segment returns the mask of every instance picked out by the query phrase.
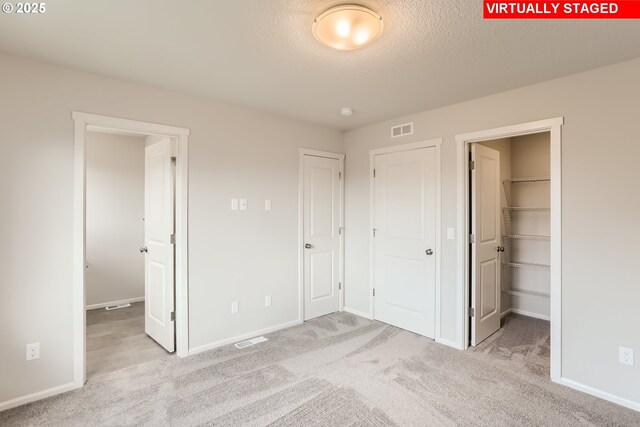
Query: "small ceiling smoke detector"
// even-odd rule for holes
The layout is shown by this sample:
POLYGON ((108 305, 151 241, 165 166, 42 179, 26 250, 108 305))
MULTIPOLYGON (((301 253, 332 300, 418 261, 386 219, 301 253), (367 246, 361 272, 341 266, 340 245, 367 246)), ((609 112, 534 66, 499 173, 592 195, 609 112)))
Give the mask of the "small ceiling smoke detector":
POLYGON ((343 107, 342 109, 341 107, 340 114, 343 116, 350 116, 354 115, 355 111, 353 108, 349 107, 343 107))
POLYGON ((383 27, 382 17, 373 11, 365 7, 357 5, 339 5, 329 9, 316 18, 313 24, 312 31, 314 35, 318 40, 331 47, 340 50, 348 51, 364 47, 378 37, 382 31, 383 27))

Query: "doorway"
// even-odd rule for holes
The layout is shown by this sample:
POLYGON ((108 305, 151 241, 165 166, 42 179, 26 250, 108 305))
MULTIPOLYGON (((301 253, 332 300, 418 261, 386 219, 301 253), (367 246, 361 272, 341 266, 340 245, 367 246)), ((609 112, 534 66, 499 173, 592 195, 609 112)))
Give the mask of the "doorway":
POLYGON ((300 318, 304 321, 342 310, 343 304, 343 278, 344 213, 344 155, 305 149, 300 149, 300 218, 301 294, 302 300, 300 318))
MULTIPOLYGON (((164 353, 176 350, 179 357, 188 355, 187 270, 187 157, 188 129, 90 114, 73 112, 75 154, 74 238, 74 385, 79 388, 85 383, 87 368, 87 351, 94 348, 87 348, 87 329, 88 317, 91 328, 105 319, 132 323, 141 322, 141 312, 144 331, 140 336, 153 338, 156 351, 161 347, 164 353), (143 264, 143 271, 137 270, 136 274, 143 277, 143 294, 131 299, 117 299, 88 305, 101 316, 86 315, 88 298, 94 297, 89 287, 99 270, 88 272, 92 267, 91 257, 98 256, 94 245, 87 244, 87 239, 96 235, 86 228, 95 225, 87 215, 87 204, 94 202, 91 198, 94 187, 87 185, 87 176, 92 177, 91 171, 87 172, 91 159, 89 146, 92 134, 127 136, 142 143, 140 155, 144 162, 141 166, 144 178, 141 185, 138 179, 129 177, 132 188, 142 185, 142 215, 132 229, 115 231, 131 240, 140 237, 138 259, 129 265, 143 264)), ((124 203, 119 208, 124 211, 139 208, 138 203, 124 203)), ((122 254, 129 245, 113 246, 111 253, 122 254)), ((107 178, 103 182, 109 182, 111 194, 122 193, 122 189, 115 191, 111 185, 115 180, 107 178)), ((140 293, 140 278, 132 281, 137 283, 136 293, 140 293)), ((91 205, 88 213, 95 213, 95 206, 91 205)))
POLYGON ((439 336, 440 250, 440 139, 421 143, 398 146, 371 152, 371 211, 372 215, 371 250, 371 294, 374 319, 435 339, 439 336))
POLYGON ((553 380, 559 380, 561 363, 560 326, 561 216, 560 194, 561 186, 561 134, 562 118, 557 118, 457 136, 459 160, 459 227, 463 236, 459 253, 458 264, 460 274, 459 288, 463 297, 459 303, 463 330, 461 348, 478 345, 500 328, 503 316, 507 321, 513 313, 550 321, 550 373, 553 380))

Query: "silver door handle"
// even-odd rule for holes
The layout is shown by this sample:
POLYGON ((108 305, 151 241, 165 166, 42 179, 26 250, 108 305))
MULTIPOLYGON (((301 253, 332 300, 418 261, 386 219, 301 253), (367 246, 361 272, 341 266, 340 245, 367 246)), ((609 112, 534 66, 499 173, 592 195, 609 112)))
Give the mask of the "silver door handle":
POLYGON ((312 245, 307 243, 306 245, 305 243, 305 248, 307 249, 311 249, 312 247, 312 245))
POLYGON ((428 249, 425 251, 426 255, 430 256, 433 255, 433 251, 432 249, 428 249))
POLYGON ((148 252, 148 248, 145 246, 141 247, 139 248, 141 249, 139 249, 141 253, 146 253, 148 252))

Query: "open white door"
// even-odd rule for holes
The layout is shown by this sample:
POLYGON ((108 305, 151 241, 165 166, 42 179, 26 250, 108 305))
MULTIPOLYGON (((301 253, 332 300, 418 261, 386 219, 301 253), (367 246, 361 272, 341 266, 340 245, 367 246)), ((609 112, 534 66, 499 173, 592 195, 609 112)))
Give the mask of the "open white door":
POLYGON ((173 145, 171 140, 167 139, 146 147, 145 152, 145 245, 141 250, 145 251, 145 332, 168 351, 173 352, 175 348, 175 322, 172 317, 174 310, 174 245, 171 240, 174 232, 174 168, 172 162, 173 145))
POLYGON ((340 183, 341 161, 337 159, 307 155, 303 155, 303 207, 304 259, 304 321, 338 311, 340 307, 339 281, 340 273, 340 238, 339 234, 341 205, 340 183))
POLYGON ((374 276, 375 319, 431 338, 435 338, 436 240, 436 183, 436 148, 430 147, 407 151, 376 155, 374 162, 374 276))
POLYGON ((474 143, 471 147, 471 159, 474 165, 471 174, 471 305, 473 312, 471 319, 471 345, 476 346, 500 328, 500 311, 501 269, 498 249, 501 241, 500 212, 500 152, 474 143))

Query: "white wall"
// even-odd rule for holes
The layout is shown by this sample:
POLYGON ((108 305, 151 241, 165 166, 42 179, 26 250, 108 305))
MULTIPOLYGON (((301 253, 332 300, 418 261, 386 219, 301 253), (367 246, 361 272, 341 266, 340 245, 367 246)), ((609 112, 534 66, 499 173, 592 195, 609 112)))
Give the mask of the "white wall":
MULTIPOLYGON (((571 380, 640 404, 640 364, 637 359, 635 368, 618 364, 618 346, 623 345, 640 351, 640 311, 637 307, 640 295, 636 272, 639 255, 640 228, 637 224, 640 200, 637 184, 640 180, 638 130, 640 87, 640 59, 631 61, 463 103, 398 118, 346 133, 346 270, 346 306, 364 312, 369 311, 369 151, 375 148, 442 137, 443 204, 442 228, 456 227, 456 194, 457 184, 455 135, 464 133, 559 116, 566 117, 562 132, 562 245, 562 340, 562 375, 571 380), (415 133, 408 137, 391 140, 388 127, 410 121, 415 122, 415 133)), ((445 232, 442 237, 442 336, 446 339, 461 342, 461 328, 456 315, 456 307, 462 296, 457 294, 456 240, 447 240, 445 232)))
POLYGON ((139 247, 144 245, 144 207, 145 137, 139 137, 93 132, 86 133, 86 249, 86 306, 103 305, 107 303, 140 298, 144 298, 144 257, 139 251, 139 247))
POLYGON ((189 219, 190 347, 198 347, 240 334, 298 320, 297 241, 298 203, 298 147, 343 152, 342 132, 192 97, 7 56, 0 56, 0 127, 2 131, 0 155, 4 161, 0 173, 1 217, 0 269, 3 273, 0 295, 0 403, 72 382, 73 124, 70 113, 75 110, 190 128, 189 151, 189 219), (35 361, 25 362, 25 344, 41 342, 41 358, 35 361), (249 211, 230 211, 231 197, 248 199, 249 211), (230 300, 240 301, 240 313, 230 315, 230 300), (263 296, 268 293, 273 296, 273 305, 265 309, 263 296), (273 211, 264 212, 265 198, 273 199, 273 211))

